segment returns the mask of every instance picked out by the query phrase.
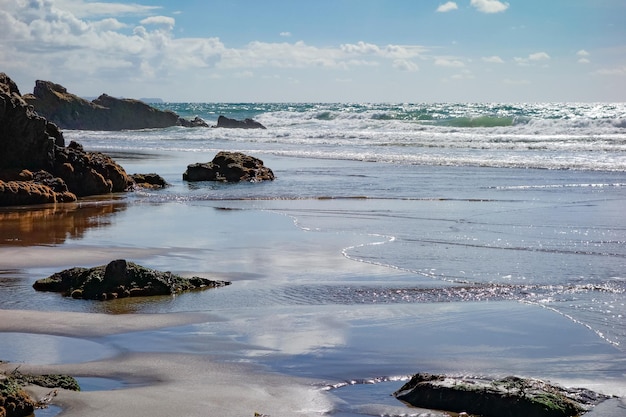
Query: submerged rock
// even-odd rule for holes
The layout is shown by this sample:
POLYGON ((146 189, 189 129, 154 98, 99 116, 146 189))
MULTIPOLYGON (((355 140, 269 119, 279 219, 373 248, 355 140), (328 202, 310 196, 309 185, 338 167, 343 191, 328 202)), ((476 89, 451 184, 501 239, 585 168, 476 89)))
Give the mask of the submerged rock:
POLYGON ((52 275, 48 278, 37 280, 33 286, 35 290, 42 291, 60 292, 67 296, 78 299, 105 300, 128 297, 143 296, 170 295, 192 290, 214 288, 229 285, 228 281, 217 281, 199 277, 186 278, 167 272, 162 272, 148 268, 120 259, 111 262, 107 265, 90 268, 75 267, 52 275))
POLYGON ((248 118, 241 120, 234 119, 230 118, 221 115, 218 117, 217 124, 213 127, 222 128, 231 128, 254 129, 266 129, 266 127, 260 123, 252 119, 248 118))
POLYGON ((510 376, 499 380, 486 378, 468 377, 456 377, 419 373, 393 394, 397 399, 416 407, 443 410, 459 413, 463 412, 488 417, 526 416, 539 417, 572 417, 581 415, 609 397, 586 389, 570 389, 550 384, 540 380, 510 376))
POLYGON ((222 151, 217 154, 211 162, 190 164, 183 176, 183 180, 192 182, 201 181, 237 182, 241 181, 258 182, 268 180, 274 180, 274 174, 270 168, 265 167, 262 160, 237 152, 226 152, 222 151))

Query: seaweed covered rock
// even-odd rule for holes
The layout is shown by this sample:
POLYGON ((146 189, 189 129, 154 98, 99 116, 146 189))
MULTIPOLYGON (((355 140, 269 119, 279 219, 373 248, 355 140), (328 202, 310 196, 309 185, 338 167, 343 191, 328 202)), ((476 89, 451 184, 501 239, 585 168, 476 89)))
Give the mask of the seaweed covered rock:
POLYGON ((183 180, 192 182, 197 181, 238 182, 242 181, 257 182, 268 180, 274 180, 274 175, 271 169, 265 166, 262 160, 239 152, 230 152, 222 151, 217 154, 211 162, 190 164, 183 176, 183 180))
POLYGON ((0 374, 0 416, 7 417, 24 417, 33 415, 36 403, 30 397, 23 389, 21 385, 15 379, 0 374))
POLYGON ((36 385, 41 387, 54 388, 60 388, 73 391, 80 391, 80 386, 75 378, 69 375, 59 374, 25 374, 16 370, 11 372, 9 377, 22 386, 31 385, 36 385))
POLYGON ((54 274, 47 278, 38 280, 33 285, 34 289, 41 291, 61 292, 66 296, 79 299, 106 300, 129 297, 142 296, 170 295, 193 290, 219 287, 231 284, 226 281, 217 281, 199 277, 186 278, 167 272, 162 272, 147 268, 121 259, 113 261, 106 265, 90 268, 75 267, 54 274))
POLYGON ((469 377, 454 377, 424 373, 420 373, 413 376, 411 380, 394 393, 395 398, 416 407, 444 410, 459 413, 464 412, 489 417, 511 417, 522 416, 545 417, 575 417, 587 411, 597 404, 610 398, 586 389, 570 389, 550 384, 540 380, 510 376, 499 380, 487 378, 469 377))

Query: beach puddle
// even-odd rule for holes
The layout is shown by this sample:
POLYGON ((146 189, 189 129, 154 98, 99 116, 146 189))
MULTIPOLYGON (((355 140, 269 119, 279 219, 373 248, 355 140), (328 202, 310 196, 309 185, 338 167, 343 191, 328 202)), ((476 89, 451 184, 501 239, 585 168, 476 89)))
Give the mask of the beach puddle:
POLYGON ((34 415, 36 417, 53 417, 59 415, 63 410, 60 406, 51 405, 45 408, 37 409, 36 408, 34 415))
POLYGON ((334 417, 361 417, 365 415, 376 415, 394 417, 450 417, 446 413, 407 406, 392 395, 397 390, 408 380, 403 377, 383 377, 370 379, 346 381, 326 388, 338 399, 334 409, 330 414, 334 417))
POLYGON ((48 335, 11 332, 0 332, 0 360, 16 363, 25 363, 45 365, 54 364, 79 363, 97 360, 112 356, 118 352, 114 349, 96 342, 78 338, 48 335))
POLYGON ((98 391, 106 391, 117 390, 139 385, 140 384, 130 384, 124 381, 110 378, 96 377, 75 377, 81 389, 81 392, 98 391))

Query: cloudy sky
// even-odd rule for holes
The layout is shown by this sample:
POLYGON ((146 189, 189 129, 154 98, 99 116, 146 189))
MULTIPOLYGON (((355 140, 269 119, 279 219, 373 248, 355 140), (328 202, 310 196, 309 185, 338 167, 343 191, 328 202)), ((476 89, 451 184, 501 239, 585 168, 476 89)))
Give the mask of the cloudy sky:
POLYGON ((0 0, 0 69, 16 81, 22 93, 32 92, 36 79, 53 81, 82 96, 97 96, 103 93, 126 97, 160 97, 167 101, 225 102, 433 102, 626 101, 626 1, 622 0, 241 0, 137 0, 133 2, 76 0, 0 0))

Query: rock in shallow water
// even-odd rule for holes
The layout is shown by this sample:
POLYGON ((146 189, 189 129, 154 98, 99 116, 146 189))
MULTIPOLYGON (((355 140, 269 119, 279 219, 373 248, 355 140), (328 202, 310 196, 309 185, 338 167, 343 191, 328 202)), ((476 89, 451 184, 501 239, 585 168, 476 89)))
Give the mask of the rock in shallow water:
POLYGON ((240 182, 240 181, 257 182, 275 179, 272 170, 264 165, 262 160, 239 152, 230 152, 222 151, 217 154, 211 162, 190 164, 183 176, 183 180, 192 182, 197 181, 240 182))
POLYGON ((266 127, 260 123, 252 119, 248 118, 243 120, 239 120, 228 118, 222 115, 218 117, 217 125, 212 126, 218 128, 231 128, 254 129, 266 129, 266 127))
POLYGON ((79 299, 106 300, 129 297, 142 296, 169 295, 199 289, 206 289, 230 285, 228 281, 219 281, 198 277, 185 278, 168 272, 162 272, 151 269, 121 259, 113 261, 108 264, 92 268, 75 267, 54 274, 47 278, 38 280, 33 285, 34 289, 41 291, 61 292, 66 296, 79 299))
POLYGON ((569 389, 544 382, 536 379, 522 378, 510 376, 499 380, 486 378, 470 377, 454 377, 421 373, 413 376, 411 380, 393 394, 397 399, 417 407, 475 414, 485 417, 512 417, 521 416, 544 417, 572 417, 581 415, 610 397, 585 389, 569 389))

